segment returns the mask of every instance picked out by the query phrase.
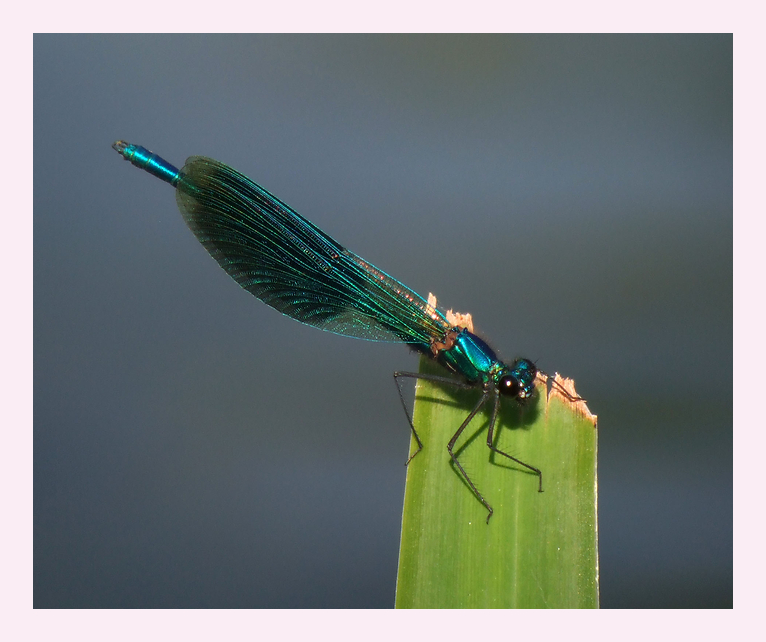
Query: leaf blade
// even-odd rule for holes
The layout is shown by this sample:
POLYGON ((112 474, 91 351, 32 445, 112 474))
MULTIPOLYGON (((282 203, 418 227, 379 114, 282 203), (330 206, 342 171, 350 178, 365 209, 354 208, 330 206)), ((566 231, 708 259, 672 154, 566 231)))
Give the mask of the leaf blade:
MULTIPOLYGON (((459 460, 494 510, 490 523, 485 524, 486 511, 451 463, 446 445, 477 399, 476 391, 459 391, 419 379, 413 420, 425 447, 408 466, 396 602, 397 608, 598 608, 597 499, 596 473, 597 435, 594 416, 584 414, 558 394, 548 400, 544 385, 538 386, 536 401, 523 407, 506 403, 500 412, 495 446, 543 471, 543 493, 537 493, 538 479, 534 473, 490 451, 486 445, 488 411, 477 416, 456 444, 459 460)), ((440 372, 429 359, 421 359, 422 373, 440 372)))

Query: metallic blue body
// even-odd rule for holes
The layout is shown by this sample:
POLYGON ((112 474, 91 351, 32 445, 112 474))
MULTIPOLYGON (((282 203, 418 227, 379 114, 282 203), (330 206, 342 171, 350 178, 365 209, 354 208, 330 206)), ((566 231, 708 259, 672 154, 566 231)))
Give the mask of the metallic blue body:
POLYGON ((497 359, 495 352, 480 338, 466 329, 452 328, 458 333, 452 346, 438 351, 436 358, 439 363, 449 370, 462 376, 471 383, 496 386, 503 377, 512 376, 519 382, 518 398, 525 399, 533 394, 535 377, 537 371, 535 365, 525 359, 519 359, 510 366, 497 359))
POLYGON ((530 360, 518 359, 509 365, 499 360, 493 350, 479 337, 448 319, 449 315, 397 280, 350 251, 250 179, 224 164, 201 156, 190 156, 181 170, 141 146, 117 140, 112 146, 124 159, 176 188, 176 201, 187 225, 218 264, 243 288, 274 309, 298 321, 326 331, 370 341, 400 341, 425 354, 462 379, 401 371, 393 374, 418 447, 410 459, 423 447, 401 393, 400 379, 410 377, 463 388, 480 389, 481 397, 447 445, 450 456, 470 487, 491 515, 492 510, 460 463, 454 449, 460 435, 485 404, 490 404, 491 416, 487 431, 487 447, 537 474, 542 492, 542 471, 496 448, 493 435, 502 396, 523 402, 533 396, 538 369, 530 360))
POLYGON ((129 161, 137 167, 144 170, 158 178, 170 184, 175 187, 180 179, 181 175, 178 169, 160 157, 141 146, 130 144, 123 141, 117 141, 112 146, 116 151, 122 155, 124 159, 129 161))
POLYGON ((269 305, 299 321, 333 332, 370 340, 399 340, 434 358, 443 366, 472 384, 527 400, 533 393, 536 368, 529 360, 519 359, 509 366, 498 359, 493 350, 480 338, 466 329, 451 325, 441 311, 431 307, 417 294, 389 275, 349 251, 245 176, 211 159, 191 157, 181 171, 143 146, 117 141, 112 147, 132 164, 177 188, 178 205, 193 232, 224 269, 243 287, 269 305), (509 377, 516 381, 511 387, 500 385, 509 377))
POLYGON ((437 356, 437 360, 448 369, 461 375, 470 382, 486 382, 491 376, 492 371, 497 369, 499 365, 495 354, 487 344, 477 336, 464 328, 455 339, 453 347, 440 351, 437 356))

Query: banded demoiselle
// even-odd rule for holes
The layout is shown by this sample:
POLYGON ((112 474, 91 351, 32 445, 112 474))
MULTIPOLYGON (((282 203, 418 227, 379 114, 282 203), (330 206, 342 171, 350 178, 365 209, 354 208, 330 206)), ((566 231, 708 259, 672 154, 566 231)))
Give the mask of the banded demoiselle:
POLYGON ((535 473, 539 478, 538 491, 542 492, 542 471, 498 449, 492 441, 502 396, 523 402, 531 398, 538 369, 530 360, 519 358, 509 365, 501 361, 483 340, 464 327, 449 322, 445 313, 397 280, 350 251, 250 179, 224 164, 202 156, 190 156, 181 170, 143 147, 117 140, 112 146, 124 159, 175 187, 177 204, 189 228, 220 266, 243 288, 277 311, 306 324, 342 335, 375 341, 399 341, 434 360, 461 379, 407 372, 394 372, 400 398, 418 447, 407 463, 424 447, 402 396, 401 379, 424 379, 459 388, 480 390, 481 396, 447 445, 449 456, 487 512, 487 524, 494 511, 464 469, 454 451, 455 443, 471 421, 488 402, 492 406, 486 443, 490 449, 535 473))

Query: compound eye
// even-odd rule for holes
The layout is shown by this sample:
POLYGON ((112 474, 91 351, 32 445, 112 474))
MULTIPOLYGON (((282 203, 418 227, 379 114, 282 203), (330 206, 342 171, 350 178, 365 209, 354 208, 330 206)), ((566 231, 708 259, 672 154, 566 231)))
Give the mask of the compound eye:
POLYGON ((518 380, 511 375, 506 375, 500 379, 498 386, 500 393, 506 396, 516 397, 519 394, 520 388, 518 380))

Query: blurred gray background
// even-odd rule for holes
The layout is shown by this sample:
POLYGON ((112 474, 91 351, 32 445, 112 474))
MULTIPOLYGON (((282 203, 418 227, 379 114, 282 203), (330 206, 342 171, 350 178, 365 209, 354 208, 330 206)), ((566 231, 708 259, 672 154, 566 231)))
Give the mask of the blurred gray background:
POLYGON ((118 138, 144 145, 180 167, 189 154, 211 155, 247 174, 351 249, 422 293, 474 316, 478 331, 505 357, 527 356, 545 370, 571 376, 599 419, 600 559, 602 607, 732 607, 732 36, 34 36, 34 299, 35 303, 34 606, 45 607, 387 607, 393 606, 408 432, 390 373, 417 367, 417 358, 401 345, 364 342, 317 331, 282 316, 243 291, 216 266, 183 223, 170 187, 122 161, 109 145, 118 138))

